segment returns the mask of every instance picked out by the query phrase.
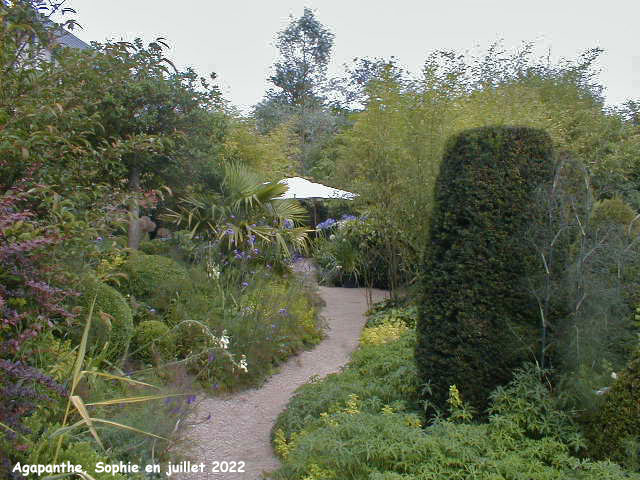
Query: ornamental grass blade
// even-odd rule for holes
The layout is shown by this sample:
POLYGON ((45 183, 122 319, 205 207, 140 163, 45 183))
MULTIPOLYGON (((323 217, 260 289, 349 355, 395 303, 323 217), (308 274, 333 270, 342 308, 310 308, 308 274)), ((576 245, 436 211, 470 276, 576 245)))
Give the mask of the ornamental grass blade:
POLYGON ((103 372, 93 371, 87 371, 85 370, 81 372, 81 374, 94 375, 101 376, 110 379, 117 380, 125 382, 132 384, 150 387, 155 389, 160 390, 160 387, 147 383, 131 379, 131 378, 115 375, 103 372))
POLYGON ((73 393, 82 375, 81 369, 83 364, 86 353, 86 349, 91 323, 93 313, 97 297, 97 293, 94 297, 90 307, 82 337, 73 373, 71 393, 73 393))
POLYGON ((88 403, 87 402, 86 406, 102 406, 122 404, 131 403, 136 403, 163 399, 171 397, 192 395, 193 394, 184 393, 182 394, 174 394, 152 395, 137 396, 133 397, 128 397, 113 399, 103 401, 88 403))
POLYGON ((71 425, 65 427, 61 427, 57 429, 48 436, 49 439, 52 439, 56 437, 64 434, 86 423, 84 419, 81 420, 71 425))
POLYGON ((91 420, 94 422, 102 423, 118 427, 124 429, 132 431, 149 436, 163 440, 168 441, 168 439, 164 437, 148 432, 130 426, 107 420, 98 418, 92 418, 91 420))
MULTIPOLYGON (((70 407, 75 390, 82 376, 82 372, 81 369, 85 358, 89 332, 93 313, 97 298, 97 292, 93 298, 87 317, 86 323, 73 370, 72 383, 62 423, 62 428, 66 425, 70 411, 70 407)), ((54 457, 54 463, 56 463, 61 449, 63 439, 61 436, 58 440, 54 457)))
POLYGON ((92 423, 92 420, 87 411, 83 401, 78 395, 73 395, 69 398, 87 425, 92 435, 100 447, 105 450, 104 446, 95 429, 92 423))

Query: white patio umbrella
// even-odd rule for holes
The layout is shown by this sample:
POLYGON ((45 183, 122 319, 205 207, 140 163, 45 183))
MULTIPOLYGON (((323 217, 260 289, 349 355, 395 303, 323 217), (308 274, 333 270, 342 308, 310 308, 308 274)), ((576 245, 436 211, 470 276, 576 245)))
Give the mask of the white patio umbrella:
POLYGON ((327 186, 319 183, 315 183, 300 177, 291 177, 278 181, 286 185, 290 188, 283 195, 276 198, 283 199, 342 199, 351 200, 358 196, 357 194, 343 190, 327 186))
POLYGON ((333 199, 352 200, 359 195, 354 193, 324 185, 319 183, 315 183, 300 177, 292 177, 280 180, 279 183, 285 184, 290 188, 283 195, 276 198, 281 199, 308 199, 312 200, 313 206, 313 224, 316 225, 317 221, 316 208, 316 204, 315 200, 320 199, 333 199))

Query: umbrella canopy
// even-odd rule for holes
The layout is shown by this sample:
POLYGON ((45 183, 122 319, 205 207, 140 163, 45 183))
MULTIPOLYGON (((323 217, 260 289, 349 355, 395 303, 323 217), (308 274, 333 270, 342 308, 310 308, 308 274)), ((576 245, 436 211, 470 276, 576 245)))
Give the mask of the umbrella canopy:
POLYGON ((359 195, 347 191, 334 188, 318 183, 312 182, 300 177, 282 179, 279 183, 285 184, 290 188, 278 199, 344 199, 351 200, 359 195))

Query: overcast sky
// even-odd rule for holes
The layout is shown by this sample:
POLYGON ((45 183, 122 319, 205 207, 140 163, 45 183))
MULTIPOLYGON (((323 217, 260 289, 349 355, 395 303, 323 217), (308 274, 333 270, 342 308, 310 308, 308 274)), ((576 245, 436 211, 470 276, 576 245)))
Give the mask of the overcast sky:
POLYGON ((139 36, 148 41, 160 36, 167 38, 172 47, 169 55, 179 67, 192 66, 203 76, 215 71, 227 100, 244 110, 261 99, 267 86, 266 79, 278 53, 274 45, 275 34, 288 24, 290 15, 301 17, 305 6, 313 9, 317 19, 335 35, 330 73, 340 73, 342 64, 356 57, 396 57, 410 72, 418 72, 429 52, 440 49, 451 49, 462 52, 482 49, 503 38, 505 47, 514 49, 524 41, 535 41, 543 54, 550 46, 552 59, 565 58, 574 59, 587 48, 600 47, 604 49, 598 65, 603 70, 599 81, 604 85, 607 104, 617 104, 629 99, 640 99, 640 44, 637 33, 640 21, 640 0, 610 0, 606 2, 590 0, 441 0, 437 1, 385 0, 185 0, 178 2, 171 0, 68 0, 66 5, 77 9, 76 18, 84 29, 73 32, 84 41, 129 40, 139 36))

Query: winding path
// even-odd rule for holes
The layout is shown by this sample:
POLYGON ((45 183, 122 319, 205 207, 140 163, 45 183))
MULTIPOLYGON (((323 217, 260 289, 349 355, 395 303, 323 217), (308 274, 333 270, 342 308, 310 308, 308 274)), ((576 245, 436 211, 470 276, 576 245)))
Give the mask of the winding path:
MULTIPOLYGON (((168 478, 184 480, 217 479, 230 480, 254 480, 262 478, 261 473, 272 471, 279 467, 279 462, 272 449, 270 441, 270 432, 278 415, 284 408, 295 390, 315 375, 322 377, 337 371, 348 362, 352 351, 357 347, 361 330, 365 322, 364 313, 367 309, 366 293, 364 289, 320 287, 320 294, 326 304, 322 311, 328 325, 327 336, 319 345, 288 360, 261 388, 244 391, 225 397, 206 398, 199 406, 199 417, 204 418, 211 413, 211 420, 192 427, 186 436, 194 447, 190 454, 194 463, 202 462, 207 464, 205 473, 175 474, 168 478), (245 462, 245 473, 210 473, 213 461, 224 462, 245 462)), ((384 299, 386 291, 372 290, 373 302, 384 299)))

